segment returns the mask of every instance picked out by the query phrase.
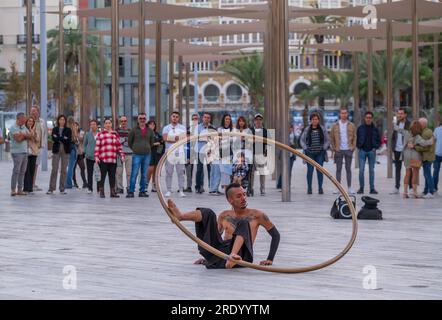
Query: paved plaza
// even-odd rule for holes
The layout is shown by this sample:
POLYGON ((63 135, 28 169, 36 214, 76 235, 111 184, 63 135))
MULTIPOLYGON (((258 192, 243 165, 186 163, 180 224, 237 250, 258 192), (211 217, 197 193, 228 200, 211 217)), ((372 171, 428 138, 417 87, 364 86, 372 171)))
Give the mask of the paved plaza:
MULTIPOLYGON (((12 162, 0 161, 0 299, 429 299, 442 299, 442 196, 429 200, 405 200, 399 195, 388 195, 393 188, 393 180, 386 179, 386 158, 381 156, 376 172, 376 184, 384 217, 382 221, 359 221, 359 233, 354 247, 341 261, 325 269, 305 274, 272 274, 249 269, 211 270, 193 263, 199 256, 195 244, 181 233, 170 221, 161 207, 155 192, 149 198, 121 199, 100 199, 97 194, 89 195, 83 190, 71 190, 68 195, 47 196, 43 191, 24 197, 9 197, 9 190, 12 162), (70 276, 76 275, 76 289, 66 289, 64 271, 70 276)), ((335 197, 331 182, 325 182, 325 195, 306 195, 305 166, 297 159, 293 171, 292 203, 282 203, 274 182, 268 179, 267 195, 249 199, 249 207, 260 208, 268 214, 281 232, 281 242, 275 261, 276 266, 299 267, 318 263, 332 257, 341 251, 350 237, 352 223, 347 220, 332 220, 329 215, 331 205, 335 197)), ((224 197, 191 194, 185 199, 176 198, 177 203, 184 211, 199 206, 213 208, 216 213, 228 207, 224 197)), ((264 231, 260 231, 255 248, 257 262, 267 257, 271 237, 264 231)), ((50 173, 44 172, 38 175, 38 185, 47 190, 50 173)), ((357 169, 352 180, 357 189, 357 169)), ((334 171, 334 165, 328 162, 325 167, 334 171)), ((362 206, 358 195, 357 208, 362 206)), ((187 223, 188 228, 194 229, 192 223, 187 223)))

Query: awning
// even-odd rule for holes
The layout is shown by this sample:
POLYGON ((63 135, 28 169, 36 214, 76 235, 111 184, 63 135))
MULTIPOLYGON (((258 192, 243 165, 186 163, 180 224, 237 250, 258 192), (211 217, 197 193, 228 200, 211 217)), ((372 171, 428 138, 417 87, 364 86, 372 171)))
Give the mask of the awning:
MULTIPOLYGON (((224 16, 228 17, 232 15, 250 13, 252 10, 238 9, 226 9, 206 8, 176 5, 172 5, 154 2, 145 2, 145 14, 146 20, 162 21, 169 20, 191 19, 218 16, 224 16)), ((136 1, 135 3, 125 4, 119 6, 119 15, 121 20, 139 20, 139 5, 136 1)), ((81 9, 76 12, 79 17, 85 17, 106 18, 111 19, 111 7, 101 8, 81 9)))
MULTIPOLYGON (((304 45, 305 48, 320 49, 327 51, 334 51, 357 52, 368 52, 367 41, 366 39, 360 39, 358 40, 348 41, 340 43, 318 44, 304 45)), ((387 39, 372 39, 373 47, 373 51, 381 51, 386 50, 387 46, 387 39)), ((411 48, 412 46, 411 42, 401 41, 393 41, 393 49, 398 49, 411 48)), ((434 45, 434 43, 430 42, 423 42, 418 44, 421 46, 427 46, 434 45)))

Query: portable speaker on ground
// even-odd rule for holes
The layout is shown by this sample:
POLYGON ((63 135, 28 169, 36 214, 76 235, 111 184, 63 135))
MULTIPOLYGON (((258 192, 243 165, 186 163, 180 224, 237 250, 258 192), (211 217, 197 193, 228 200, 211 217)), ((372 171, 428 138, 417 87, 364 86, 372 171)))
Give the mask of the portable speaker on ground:
MULTIPOLYGON (((332 218, 337 219, 350 219, 352 218, 350 209, 349 208, 348 204, 343 196, 341 194, 335 201, 332 206, 330 214, 332 218)), ((356 197, 352 196, 350 196, 351 199, 354 207, 356 208, 356 197)))

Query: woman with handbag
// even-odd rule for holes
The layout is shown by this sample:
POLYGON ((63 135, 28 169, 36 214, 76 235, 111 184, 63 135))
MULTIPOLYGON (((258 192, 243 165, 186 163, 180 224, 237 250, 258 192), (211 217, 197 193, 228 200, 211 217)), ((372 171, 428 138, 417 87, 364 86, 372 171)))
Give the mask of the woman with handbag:
POLYGON ((422 165, 422 157, 421 153, 415 150, 415 146, 418 145, 425 147, 433 144, 433 139, 424 140, 421 136, 423 130, 422 127, 418 121, 413 121, 411 125, 409 130, 401 129, 395 124, 394 130, 399 132, 399 133, 403 134, 406 147, 404 149, 402 154, 403 160, 404 165, 406 169, 406 172, 404 180, 404 191, 403 198, 409 198, 408 191, 410 180, 411 178, 411 182, 413 191, 412 198, 419 198, 417 190, 419 183, 419 171, 422 165))
MULTIPOLYGON (((157 126, 155 120, 149 120, 147 125, 154 133, 154 143, 152 149, 152 153, 150 164, 148 170, 147 182, 146 189, 147 190, 150 181, 163 154, 165 150, 163 137, 157 130, 157 126)), ((156 192, 156 186, 154 180, 152 183, 152 192, 156 192)))

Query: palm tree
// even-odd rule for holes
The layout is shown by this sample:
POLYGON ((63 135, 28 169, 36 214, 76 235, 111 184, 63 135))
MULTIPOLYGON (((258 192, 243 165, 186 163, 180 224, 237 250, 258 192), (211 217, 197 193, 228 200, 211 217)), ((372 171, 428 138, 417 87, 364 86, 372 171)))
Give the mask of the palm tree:
POLYGON ((354 72, 336 72, 328 68, 324 68, 321 72, 322 77, 324 80, 313 81, 312 84, 316 89, 318 96, 329 97, 334 98, 336 103, 339 101, 341 109, 343 107, 347 108, 353 95, 353 88, 354 72))
MULTIPOLYGON (((82 44, 82 34, 80 30, 70 30, 65 32, 64 39, 64 61, 63 61, 65 72, 65 96, 73 98, 79 95, 80 91, 84 89, 79 87, 79 75, 82 44)), ((87 39, 86 57, 88 74, 89 84, 95 83, 99 75, 100 57, 98 47, 98 41, 96 37, 92 36, 88 36, 87 39)), ((58 70, 59 66, 59 29, 53 29, 48 31, 47 35, 50 40, 47 51, 48 63, 48 70, 58 70)), ((72 105, 72 100, 68 101, 68 103, 72 105)))
POLYGON ((11 110, 13 105, 17 109, 19 103, 23 100, 25 95, 24 78, 23 76, 19 74, 18 69, 17 71, 16 63, 11 61, 10 66, 11 71, 7 80, 5 87, 6 98, 5 105, 11 110))
POLYGON ((310 104, 317 98, 318 94, 318 92, 314 89, 316 88, 308 88, 310 89, 305 89, 300 92, 300 93, 296 94, 292 93, 291 95, 295 95, 296 99, 298 99, 304 105, 304 109, 302 114, 303 118, 303 122, 304 128, 308 126, 308 113, 310 104))
POLYGON ((264 68, 263 55, 255 53, 255 54, 232 60, 220 66, 218 70, 222 71, 234 77, 237 82, 245 88, 247 89, 253 107, 257 110, 261 111, 263 105, 264 91, 264 68))
MULTIPOLYGON (((393 55, 392 59, 393 71, 393 79, 394 103, 395 105, 399 104, 399 94, 401 90, 405 90, 411 86, 412 72, 411 59, 407 50, 400 51, 396 50, 393 55)), ((374 88, 382 97, 384 107, 386 104, 386 63, 387 61, 386 52, 382 52, 373 55, 373 76, 374 88)), ((366 69, 367 55, 363 54, 361 57, 361 77, 366 78, 361 81, 361 89, 365 95, 366 94, 368 85, 367 80, 367 71, 366 69)), ((421 80, 426 81, 428 77, 431 79, 431 70, 428 66, 428 64, 422 63, 420 66, 420 76, 421 80)))
MULTIPOLYGON (((325 24, 329 25, 340 26, 344 25, 346 19, 345 17, 329 16, 310 16, 309 18, 311 23, 316 24, 325 24)), ((324 56, 324 51, 321 49, 317 49, 316 52, 317 63, 318 75, 318 80, 323 80, 322 74, 321 72, 324 66, 323 64, 324 56)), ((317 44, 322 44, 324 41, 324 35, 320 34, 313 34, 313 38, 317 44)), ((303 44, 309 44, 312 34, 305 36, 303 40, 303 44)), ((318 104, 320 107, 324 107, 324 97, 320 96, 318 98, 318 104)), ((318 0, 312 5, 315 9, 319 9, 319 0, 318 0)))

